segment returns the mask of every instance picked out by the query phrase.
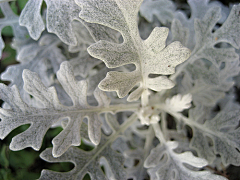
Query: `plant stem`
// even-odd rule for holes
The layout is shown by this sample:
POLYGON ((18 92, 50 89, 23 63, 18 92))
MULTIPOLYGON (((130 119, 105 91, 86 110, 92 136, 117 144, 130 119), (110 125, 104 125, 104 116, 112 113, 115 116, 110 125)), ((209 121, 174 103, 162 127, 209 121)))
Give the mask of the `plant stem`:
POLYGON ((153 130, 154 128, 155 135, 159 140, 161 143, 166 143, 166 141, 163 134, 161 129, 160 128, 159 124, 157 122, 156 124, 152 124, 153 130))

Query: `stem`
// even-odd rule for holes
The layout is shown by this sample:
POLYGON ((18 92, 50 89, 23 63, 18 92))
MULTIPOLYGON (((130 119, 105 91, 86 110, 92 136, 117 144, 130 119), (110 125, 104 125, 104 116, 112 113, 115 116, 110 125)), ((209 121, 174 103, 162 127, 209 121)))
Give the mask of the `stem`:
POLYGON ((183 120, 184 122, 185 123, 191 127, 193 126, 197 128, 202 130, 203 131, 213 135, 216 135, 215 132, 208 129, 201 124, 198 123, 185 116, 180 113, 172 112, 173 111, 168 111, 168 109, 166 109, 164 105, 159 104, 159 105, 154 106, 156 107, 163 110, 164 111, 168 113, 174 117, 178 120, 183 120))
MULTIPOLYGON (((153 128, 154 127, 150 126, 148 132, 150 132, 146 134, 146 138, 144 147, 144 151, 147 152, 148 152, 151 147, 151 144, 154 137, 153 128)), ((144 159, 146 155, 147 157, 146 153, 147 154, 146 152, 144 157, 144 159)))
POLYGON ((166 141, 163 134, 161 129, 160 128, 159 124, 157 122, 156 124, 152 124, 155 134, 155 135, 159 140, 161 143, 166 143, 166 141))
POLYGON ((141 103, 142 107, 146 107, 149 103, 149 94, 148 89, 145 89, 142 94, 141 97, 141 103))
POLYGON ((166 135, 167 133, 167 127, 166 118, 166 114, 163 110, 161 113, 161 124, 163 135, 166 135))
MULTIPOLYGON (((117 138, 118 138, 120 134, 126 130, 129 126, 137 120, 137 116, 134 112, 128 119, 127 121, 126 121, 122 124, 117 132, 111 135, 104 145, 101 147, 100 148, 91 158, 88 162, 89 163, 86 163, 82 169, 87 169, 87 168, 92 161, 96 159, 99 154, 111 143, 117 138)), ((76 171, 77 175, 79 173, 81 173, 81 171, 79 172, 76 171)))

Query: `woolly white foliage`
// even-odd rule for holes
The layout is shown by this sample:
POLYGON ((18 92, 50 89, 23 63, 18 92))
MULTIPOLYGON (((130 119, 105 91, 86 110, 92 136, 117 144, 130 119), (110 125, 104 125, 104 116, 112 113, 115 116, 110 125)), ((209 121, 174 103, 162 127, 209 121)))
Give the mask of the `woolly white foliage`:
POLYGON ((173 141, 174 142, 167 142, 163 145, 159 145, 151 151, 150 155, 149 155, 144 164, 145 167, 149 168, 148 172, 149 172, 151 179, 158 179, 162 180, 169 179, 175 180, 180 179, 189 179, 206 180, 211 179, 222 180, 227 179, 221 176, 212 175, 210 172, 206 171, 199 171, 193 170, 188 167, 187 167, 183 164, 185 163, 192 166, 193 167, 201 168, 207 165, 207 161, 203 159, 195 157, 191 152, 186 152, 179 154, 178 154, 173 151, 178 145, 178 143, 173 141))
POLYGON ((106 177, 101 169, 102 165, 108 171, 112 171, 114 179, 126 179, 126 175, 123 166, 123 156, 119 153, 115 151, 111 148, 110 144, 106 146, 107 142, 106 143, 107 139, 103 138, 100 145, 90 152, 86 152, 76 147, 69 148, 67 152, 60 157, 56 158, 52 156, 52 149, 50 148, 41 153, 40 157, 45 160, 49 162, 70 162, 74 163, 75 167, 74 169, 68 172, 62 173, 47 170, 43 170, 41 174, 40 180, 49 179, 55 180, 76 179, 82 180, 85 175, 89 172, 91 179, 98 180, 106 180, 112 177, 106 177), (103 156, 108 161, 100 161, 103 156))
POLYGON ((156 91, 172 88, 175 84, 165 76, 161 76, 154 78, 148 78, 149 74, 160 74, 165 75, 174 74, 176 66, 186 60, 190 54, 189 50, 185 48, 178 42, 174 42, 166 47, 165 43, 168 33, 168 29, 164 28, 155 28, 147 40, 143 41, 139 36, 137 22, 137 17, 138 9, 141 3, 141 0, 129 1, 131 2, 107 0, 105 1, 85 1, 77 0, 76 2, 82 7, 82 11, 80 13, 80 18, 81 18, 88 22, 101 24, 109 27, 121 32, 124 40, 123 44, 117 44, 104 41, 100 41, 92 45, 88 48, 88 52, 93 56, 104 61, 107 67, 113 68, 129 64, 133 64, 137 67, 134 71, 125 73, 113 71, 108 73, 106 77, 99 85, 100 89, 110 91, 116 91, 121 98, 127 95, 134 86, 140 83, 140 85, 137 90, 133 91, 128 98, 128 101, 133 101, 138 99, 141 95, 144 89, 149 88, 156 91), (106 14, 106 8, 108 12, 113 12, 110 14, 106 14), (171 56, 169 56, 169 52, 171 52, 171 56))
MULTIPOLYGON (((88 131, 90 140, 95 144, 99 144, 101 135, 101 122, 97 115, 101 112, 100 108, 97 112, 94 108, 89 106, 86 99, 87 89, 86 81, 80 81, 78 82, 74 79, 72 67, 66 62, 62 63, 61 67, 57 74, 59 80, 65 90, 70 97, 73 103, 72 107, 63 106, 59 101, 57 96, 56 91, 53 87, 47 88, 43 85, 38 76, 34 73, 28 70, 24 70, 23 76, 24 82, 24 89, 30 94, 39 100, 44 107, 41 109, 31 107, 22 101, 17 90, 16 85, 10 88, 1 84, 0 97, 10 105, 12 109, 10 110, 1 109, 0 136, 2 140, 7 135, 12 131, 12 130, 21 125, 30 123, 31 125, 26 131, 14 137, 10 145, 11 150, 19 150, 28 147, 32 147, 37 150, 39 150, 41 146, 43 138, 46 132, 51 126, 53 124, 62 119, 67 118, 68 120, 67 125, 61 133, 53 139, 53 155, 57 157, 63 154, 71 145, 78 146, 81 142, 80 129, 82 121, 84 117, 88 117, 88 131), (91 109, 93 110, 86 110, 91 109)), ((97 108, 109 105, 110 101, 105 94, 99 90, 96 90, 95 95, 99 105, 97 108)))
POLYGON ((202 157, 206 159, 211 163, 215 158, 215 154, 220 154, 224 165, 233 164, 239 167, 240 163, 239 151, 240 149, 240 129, 238 126, 240 115, 239 110, 238 110, 228 112, 224 111, 220 112, 217 116, 210 120, 207 120, 202 126, 192 125, 193 129, 193 137, 191 141, 190 146, 194 148, 198 153, 202 157), (208 138, 212 139, 213 145, 213 149, 210 147, 208 138))
MULTIPOLYGON (((79 7, 75 5, 74 0, 45 0, 45 1, 47 5, 47 27, 48 31, 57 34, 60 39, 67 44, 76 45, 77 43, 76 37, 74 35, 71 23, 74 19, 78 19, 78 17, 79 7)), ((43 0, 29 0, 26 5, 21 14, 19 23, 23 26, 26 26, 29 32, 29 33, 33 39, 37 40, 40 36, 45 27, 43 20, 40 14, 40 12, 43 0)))
POLYGON ((179 94, 174 96, 170 99, 171 98, 167 98, 165 102, 167 107, 170 111, 181 112, 185 109, 189 109, 191 106, 192 99, 192 95, 191 94, 187 94, 182 96, 183 95, 179 94))
MULTIPOLYGON (((0 21, 0 33, 4 27, 11 26, 13 30, 14 34, 17 39, 25 39, 25 37, 27 34, 27 33, 26 29, 20 26, 18 22, 19 19, 17 15, 15 14, 14 14, 9 5, 6 1, 2 1, 1 3, 0 1, 0 7, 2 12, 4 16, 4 18, 1 18, 0 21)), ((4 49, 5 45, 1 36, 0 37, 0 57, 2 57, 2 50, 4 49)))
MULTIPOLYGON (((8 25, 12 26, 15 38, 12 45, 17 51, 17 59, 19 64, 10 66, 1 74, 1 78, 12 82, 9 86, 0 83, 0 98, 5 102, 0 110, 0 139, 4 138, 16 128, 29 123, 28 129, 14 137, 10 145, 10 150, 19 150, 29 147, 39 150, 47 130, 52 127, 60 126, 64 129, 52 140, 53 148, 49 148, 42 152, 40 157, 49 162, 73 162, 74 168, 68 172, 56 172, 43 169, 40 179, 83 179, 87 173, 93 179, 132 179, 136 180, 147 179, 211 179, 221 180, 226 178, 212 174, 206 170, 205 165, 221 168, 230 164, 240 166, 239 125, 240 107, 236 102, 233 87, 240 71, 239 56, 240 38, 239 34, 240 24, 240 5, 234 5, 231 10, 217 2, 189 0, 191 15, 189 20, 184 11, 175 11, 176 6, 169 0, 46 0, 46 17, 41 11, 43 0, 29 0, 21 13, 20 18, 12 12, 8 3, 0 3, 5 18, 0 19, 0 30, 8 25), (74 146, 79 146, 82 140, 84 145, 90 145, 94 148, 90 152, 74 146), (168 119, 176 121, 176 129, 168 129, 168 119), (192 129, 192 137, 187 136, 186 124, 192 129), (161 24, 171 27, 170 31, 165 27, 154 27, 161 24), (103 91, 117 91, 109 92, 107 96, 103 91), (191 151, 195 150, 197 157, 191 151), (144 34, 144 41, 140 35, 144 34)), ((5 46, 1 38, 0 39, 0 50, 5 46)))

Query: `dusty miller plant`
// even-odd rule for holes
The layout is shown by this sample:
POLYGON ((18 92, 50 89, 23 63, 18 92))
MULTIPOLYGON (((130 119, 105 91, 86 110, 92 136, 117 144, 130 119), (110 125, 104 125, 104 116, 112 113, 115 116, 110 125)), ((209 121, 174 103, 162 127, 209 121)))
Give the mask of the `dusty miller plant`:
MULTIPOLYGON (((51 128, 61 126, 62 130, 52 141, 53 147, 45 150, 39 156, 47 162, 70 162, 74 164, 74 168, 68 172, 58 172, 43 170, 39 179, 83 179, 87 173, 92 180, 115 179, 119 180, 130 179, 138 180, 149 179, 182 179, 213 179, 218 180, 226 178, 209 171, 208 166, 220 170, 231 164, 236 166, 240 166, 240 131, 239 127, 240 109, 234 88, 240 86, 239 80, 240 14, 240 5, 234 5, 229 8, 218 2, 210 2, 206 0, 188 0, 189 11, 177 10, 176 5, 168 0, 44 0, 47 9, 42 9, 43 0, 29 0, 19 17, 12 12, 7 2, 0 2, 1 9, 5 17, 0 20, 0 27, 12 26, 14 34, 12 46, 16 51, 18 64, 10 66, 1 74, 1 78, 12 83, 8 86, 0 83, 0 98, 5 102, 0 110, 0 138, 4 139, 14 129, 25 124, 30 124, 29 128, 13 138, 9 148, 14 151, 21 150, 27 147, 39 150, 46 132, 51 128), (80 148, 81 143, 93 147, 90 151, 80 148), (186 17, 190 13, 190 18, 186 17)), ((0 47, 4 49, 4 43, 1 38, 0 47)))

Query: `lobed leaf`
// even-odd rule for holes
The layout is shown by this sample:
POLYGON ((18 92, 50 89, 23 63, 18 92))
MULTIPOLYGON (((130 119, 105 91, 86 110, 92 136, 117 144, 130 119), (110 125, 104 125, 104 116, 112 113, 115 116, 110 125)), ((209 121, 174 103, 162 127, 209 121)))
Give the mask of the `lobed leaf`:
POLYGON ((51 154, 52 150, 50 147, 41 153, 40 157, 45 160, 49 162, 70 162, 74 163, 75 167, 70 171, 65 173, 52 171, 48 170, 43 170, 41 174, 40 180, 47 179, 65 180, 66 179, 77 179, 82 180, 87 173, 89 174, 91 179, 98 180, 106 180, 111 178, 105 176, 110 174, 114 174, 114 179, 126 179, 125 171, 123 165, 124 160, 122 155, 111 148, 111 144, 109 142, 107 138, 103 137, 100 144, 96 148, 91 151, 84 151, 76 147, 71 147, 61 156, 56 158, 51 154), (104 167, 107 172, 110 171, 112 172, 105 175, 100 166, 104 166, 104 167), (103 157, 106 161, 102 161, 103 157))
MULTIPOLYGON (((1 2, 0 4, 1 10, 4 16, 4 18, 1 18, 0 21, 0 33, 3 29, 4 28, 8 26, 11 26, 15 37, 17 38, 15 39, 26 39, 26 37, 28 34, 25 28, 21 27, 18 22, 19 18, 12 10, 8 2, 1 2)), ((3 40, 1 36, 0 37, 0 57, 2 57, 2 50, 4 49, 5 45, 3 40)))
POLYGON ((240 130, 238 126, 239 122, 240 116, 239 110, 234 110, 227 112, 223 110, 215 116, 213 119, 207 120, 203 125, 198 127, 193 125, 193 137, 190 146, 196 150, 200 156, 206 159, 212 163, 215 158, 215 154, 220 154, 222 161, 223 165, 226 166, 230 164, 234 165, 239 166, 240 158, 239 148, 240 149, 239 143, 240 145, 239 138, 240 130), (208 137, 212 142, 212 147, 210 146, 208 137))
MULTIPOLYGON (((1 74, 1 78, 4 80, 11 81, 11 85, 15 84, 19 90, 22 97, 25 101, 30 101, 29 97, 23 89, 23 83, 22 74, 24 69, 28 69, 32 71, 37 72, 40 76, 44 84, 48 86, 52 85, 53 81, 53 74, 58 71, 61 63, 66 60, 66 56, 62 55, 61 51, 58 46, 61 42, 56 36, 48 34, 44 34, 38 42, 33 41, 29 41, 28 43, 21 45, 20 49, 18 49, 18 54, 17 58, 20 64, 12 65, 7 68, 6 71, 1 74)), ((15 47, 18 48, 20 47, 15 47)))
POLYGON ((115 0, 110 0, 96 1, 92 0, 88 1, 82 0, 76 0, 77 4, 82 7, 82 11, 80 13, 80 18, 81 18, 88 22, 100 24, 116 30, 122 34, 124 42, 122 44, 118 44, 102 40, 92 45, 88 49, 90 55, 103 61, 107 67, 112 68, 118 67, 129 64, 133 64, 137 67, 134 71, 125 73, 121 72, 109 72, 104 80, 99 83, 99 88, 106 91, 116 91, 121 98, 127 95, 133 87, 140 83, 139 88, 131 93, 127 101, 137 100, 140 97, 143 90, 148 88, 159 91, 163 89, 173 88, 173 82, 166 78, 149 78, 149 74, 154 74, 167 75, 175 73, 175 67, 187 59, 190 53, 188 49, 183 47, 179 42, 175 42, 166 47, 165 43, 169 29, 156 27, 147 40, 142 40, 139 35, 137 23, 137 14, 142 1, 142 0, 127 1, 115 0))
POLYGON ((174 96, 171 99, 169 98, 166 99, 165 104, 170 111, 176 112, 180 112, 191 107, 192 95, 190 94, 180 95, 182 94, 178 94, 174 96))
POLYGON ((178 143, 174 141, 169 141, 162 145, 158 145, 156 148, 152 149, 150 154, 146 160, 144 164, 144 167, 148 168, 148 172, 150 176, 151 179, 161 180, 170 179, 189 179, 206 180, 211 179, 222 180, 227 178, 221 177, 223 176, 214 175, 207 171, 204 171, 194 170, 189 167, 201 168, 207 165, 207 161, 203 159, 194 156, 190 151, 179 154, 173 151, 176 147, 177 149, 178 143), (188 164, 187 168, 184 164, 188 164))
MULTIPOLYGON (((54 33, 65 43, 71 45, 76 45, 77 41, 71 24, 73 20, 78 19, 78 13, 80 12, 80 8, 75 4, 74 0, 45 0, 47 7, 46 23, 48 32, 54 33)), ((42 32, 45 28, 45 26, 42 18, 40 13, 41 7, 43 0, 40 0, 36 2, 35 0, 29 0, 23 10, 21 14, 19 19, 20 25, 27 27, 31 37, 36 40, 39 38, 42 32)))
POLYGON ((14 137, 9 147, 13 150, 20 150, 26 147, 31 147, 36 150, 40 149, 44 135, 49 128, 59 120, 67 119, 67 122, 62 132, 53 139, 53 154, 56 158, 61 155, 71 146, 78 146, 81 142, 80 129, 82 122, 85 117, 88 119, 88 134, 92 143, 99 144, 101 136, 101 121, 98 114, 102 112, 100 107, 105 107, 109 105, 110 101, 106 95, 101 90, 96 90, 94 95, 99 104, 97 107, 89 106, 87 102, 87 85, 86 81, 75 81, 72 68, 68 62, 61 63, 60 69, 57 74, 58 79, 66 92, 70 97, 73 103, 73 106, 65 106, 60 103, 55 89, 54 87, 46 88, 43 84, 37 74, 28 70, 23 70, 24 90, 40 101, 43 107, 41 108, 32 107, 27 104, 21 99, 16 86, 10 87, 1 84, 0 91, 0 98, 10 105, 11 109, 0 109, 0 116, 1 120, 0 125, 0 138, 3 139, 15 128, 24 124, 30 124, 30 127, 25 131, 14 137))
POLYGON ((154 14, 158 19, 158 20, 164 24, 167 24, 167 22, 171 22, 174 16, 175 6, 172 1, 166 0, 145 0, 141 6, 140 8, 140 12, 143 17, 146 18, 147 21, 152 22, 153 22, 153 20, 154 14))

